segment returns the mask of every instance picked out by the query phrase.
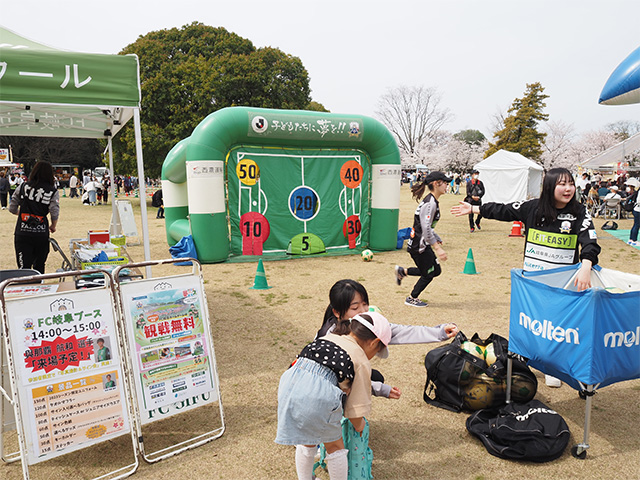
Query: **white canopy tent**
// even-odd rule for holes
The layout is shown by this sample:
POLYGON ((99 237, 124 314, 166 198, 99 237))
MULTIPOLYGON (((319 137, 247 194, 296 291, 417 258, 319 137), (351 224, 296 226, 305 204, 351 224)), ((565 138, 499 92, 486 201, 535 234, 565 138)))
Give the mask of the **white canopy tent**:
POLYGON ((581 166, 584 168, 597 168, 615 165, 619 162, 625 162, 625 156, 632 153, 637 150, 640 150, 640 134, 639 132, 626 140, 615 145, 582 163, 581 166))
POLYGON ((483 202, 495 202, 506 203, 534 198, 540 196, 543 172, 543 167, 518 153, 500 150, 473 166, 479 173, 479 178, 484 184, 486 192, 482 198, 483 202))
MULTIPOLYGON (((22 37, 0 25, 0 135, 91 138, 107 139, 108 146, 110 175, 113 180, 112 138, 132 117, 134 121, 138 174, 140 189, 141 219, 145 261, 150 261, 145 184, 140 125, 140 83, 138 58, 134 55, 110 55, 83 53, 58 50, 22 37)), ((113 218, 117 216, 116 203, 112 202, 113 218)), ((111 199, 115 198, 113 181, 111 187, 111 199)), ((147 277, 151 274, 147 266, 147 277)))

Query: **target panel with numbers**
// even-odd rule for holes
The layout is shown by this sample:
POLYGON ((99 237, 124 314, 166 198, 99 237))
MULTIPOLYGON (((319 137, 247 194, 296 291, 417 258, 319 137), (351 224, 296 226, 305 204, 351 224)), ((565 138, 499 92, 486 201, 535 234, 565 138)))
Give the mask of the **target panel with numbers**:
POLYGON ((264 253, 283 253, 310 254, 339 249, 353 249, 365 244, 369 234, 370 174, 370 161, 366 154, 360 150, 304 149, 288 149, 239 146, 231 150, 226 164, 231 241, 231 255, 260 255, 264 253))

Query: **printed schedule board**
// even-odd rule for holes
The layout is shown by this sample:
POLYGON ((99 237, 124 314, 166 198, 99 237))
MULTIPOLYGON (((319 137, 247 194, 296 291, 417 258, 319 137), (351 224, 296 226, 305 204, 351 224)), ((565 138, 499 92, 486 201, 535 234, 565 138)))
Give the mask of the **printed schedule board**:
POLYGON ((11 347, 13 354, 21 421, 24 428, 28 464, 34 464, 130 432, 114 313, 112 296, 106 287, 88 290, 73 291, 12 299, 6 301, 7 317, 9 321, 11 347))
POLYGON ((136 378, 134 382, 142 422, 147 423, 181 412, 189 408, 218 400, 213 349, 210 339, 208 320, 200 279, 196 276, 178 276, 143 280, 119 285, 122 300, 133 371, 136 378))
POLYGON ((299 254, 322 253, 326 250, 356 248, 362 244, 362 239, 369 239, 370 183, 371 173, 370 160, 364 152, 356 149, 292 149, 240 146, 232 149, 227 160, 228 202, 231 236, 231 251, 233 255, 261 255, 265 253, 285 252, 299 254))

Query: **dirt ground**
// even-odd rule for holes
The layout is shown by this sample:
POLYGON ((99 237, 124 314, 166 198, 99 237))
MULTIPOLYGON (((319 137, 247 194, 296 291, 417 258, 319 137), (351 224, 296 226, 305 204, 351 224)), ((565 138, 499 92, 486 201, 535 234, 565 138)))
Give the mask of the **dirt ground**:
MULTIPOLYGON (((371 301, 394 323, 434 325, 454 321, 468 337, 478 332, 483 338, 494 332, 508 337, 511 268, 521 268, 523 239, 509 237, 511 224, 485 220, 480 231, 470 235, 466 218, 455 218, 447 212, 462 196, 447 195, 441 198, 442 217, 436 229, 449 256, 441 274, 422 295, 431 304, 423 310, 403 305, 413 282, 409 279, 397 287, 393 274, 394 264, 409 265, 410 258, 405 250, 376 253, 372 262, 364 263, 359 256, 322 257, 264 263, 270 290, 252 290, 257 263, 224 263, 203 266, 204 276, 219 376, 226 430, 223 436, 208 444, 154 464, 141 463, 133 479, 173 478, 214 479, 295 479, 294 448, 275 445, 277 388, 280 375, 320 326, 332 283, 343 278, 352 278, 365 284, 371 301), (473 251, 478 275, 462 274, 469 248, 473 251)), ((425 404, 422 397, 425 380, 424 359, 426 352, 440 344, 391 347, 389 360, 373 359, 374 368, 381 370, 389 383, 402 389, 401 400, 374 398, 371 418, 371 447, 374 453, 373 473, 376 479, 449 479, 490 480, 513 479, 640 479, 640 380, 622 382, 602 389, 594 398, 588 452, 585 461, 572 458, 569 449, 557 461, 541 464, 501 460, 488 454, 480 442, 468 434, 464 425, 469 414, 457 414, 425 404)), ((30 468, 32 478, 90 478, 129 461, 130 440, 123 437, 80 452, 61 457, 30 468)), ((66 197, 61 199, 61 217, 55 237, 65 249, 69 239, 86 237, 87 230, 109 228, 111 206, 88 207, 66 197)), ((548 388, 540 372, 537 398, 560 413, 571 427, 571 446, 582 441, 586 404, 571 387, 548 388)), ((144 442, 162 444, 216 426, 216 408, 205 407, 152 428, 144 442)), ((600 265, 632 273, 640 273, 640 252, 600 230, 603 220, 596 219, 602 250, 600 265)), ((0 211, 0 268, 14 268, 13 230, 16 217, 0 211)), ((154 207, 148 212, 152 259, 169 258, 163 221, 155 219, 154 207)), ((399 228, 411 226, 415 204, 406 185, 402 187, 399 228)), ((11 480, 22 478, 20 463, 0 465, 0 478, 11 480)), ((190 267, 154 268, 154 276, 169 275, 190 267)), ((141 245, 127 248, 134 261, 144 260, 141 245)), ((60 256, 52 251, 47 266, 49 272, 60 266, 60 256)), ((630 229, 632 220, 619 220, 620 229, 630 229)), ((15 434, 7 433, 4 440, 15 445, 15 434)))

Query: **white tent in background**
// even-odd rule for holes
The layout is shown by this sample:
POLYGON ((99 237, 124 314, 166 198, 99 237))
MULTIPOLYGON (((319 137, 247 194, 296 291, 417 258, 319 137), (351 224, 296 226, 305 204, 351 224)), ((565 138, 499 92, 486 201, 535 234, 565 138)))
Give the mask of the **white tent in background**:
POLYGON ((534 198, 540 196, 543 172, 543 167, 518 153, 500 150, 473 166, 479 171, 479 178, 484 184, 486 192, 483 198, 483 202, 495 202, 506 203, 534 198))
POLYGON ((632 153, 637 150, 640 150, 640 134, 639 132, 626 140, 615 145, 582 163, 581 166, 585 168, 597 168, 607 166, 615 165, 619 162, 625 162, 625 156, 632 153))

